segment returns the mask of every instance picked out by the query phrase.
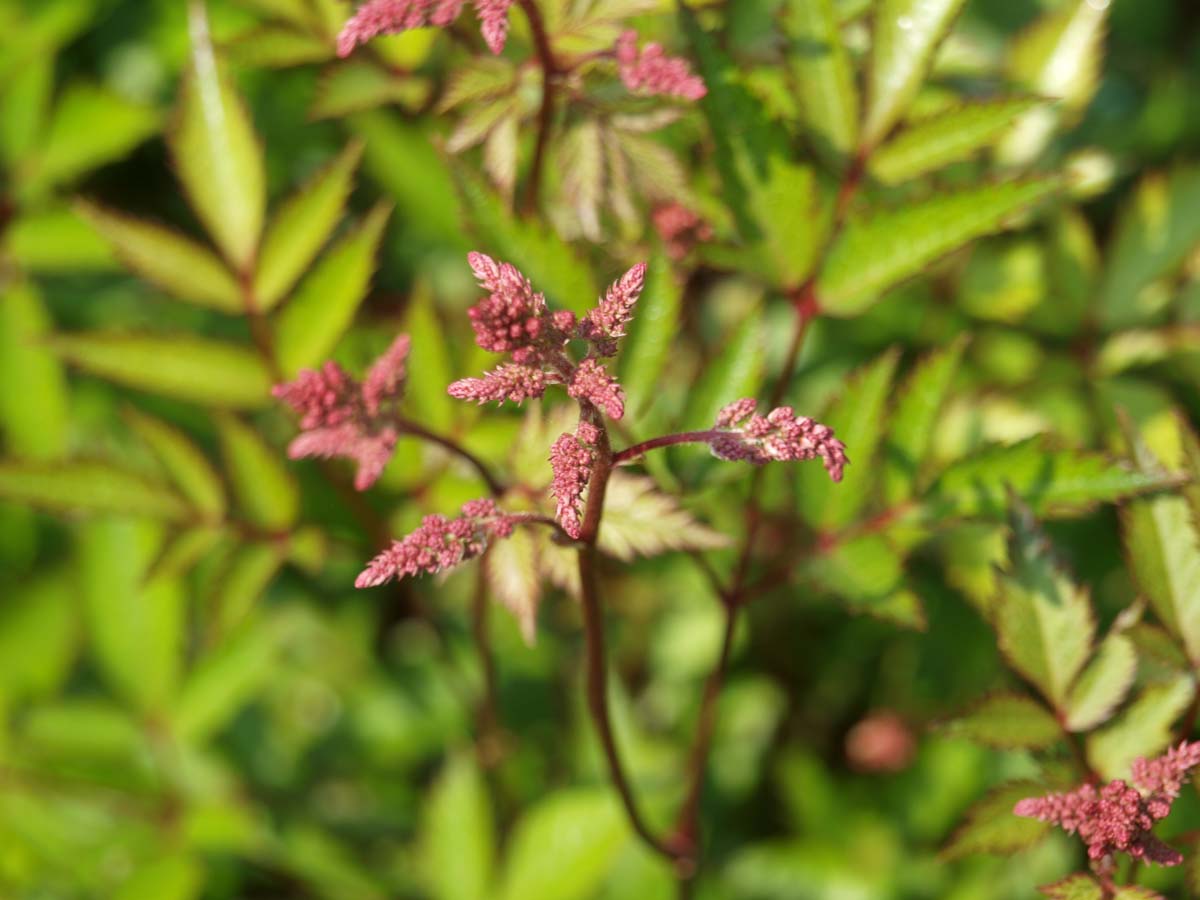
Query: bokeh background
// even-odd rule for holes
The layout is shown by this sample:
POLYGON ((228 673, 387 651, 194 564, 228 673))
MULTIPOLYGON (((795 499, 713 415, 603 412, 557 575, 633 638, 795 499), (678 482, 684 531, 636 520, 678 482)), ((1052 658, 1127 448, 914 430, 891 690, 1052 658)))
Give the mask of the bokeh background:
MULTIPOLYGON (((485 678, 472 634, 478 567, 394 589, 356 592, 351 586, 382 525, 392 535, 481 493, 473 473, 436 449, 406 438, 379 487, 357 502, 346 495, 346 469, 285 460, 293 422, 264 395, 251 326, 210 298, 187 303, 122 267, 96 226, 96 209, 166 223, 203 242, 169 147, 197 24, 182 0, 0 0, 0 896, 16 900, 250 898, 488 898, 562 900, 674 897, 672 874, 632 837, 607 782, 582 702, 578 606, 551 582, 539 592, 519 557, 496 576, 510 606, 541 600, 533 646, 499 602, 486 617, 499 693, 494 720, 480 708, 485 678), (181 506, 170 475, 190 471, 203 508, 181 506)), ((1006 805, 976 812, 999 833, 953 840, 969 811, 995 784, 1040 773, 1026 752, 980 748, 937 726, 992 689, 1011 685, 976 595, 986 594, 995 530, 909 540, 903 556, 871 545, 839 564, 871 584, 815 574, 757 596, 738 632, 703 804, 709 856, 698 896, 712 900, 1020 900, 1081 864, 1080 847, 1058 834, 1013 857, 971 851, 1008 842, 1006 805)), ((1046 434, 1074 446, 1110 448, 1117 402, 1169 453, 1175 412, 1200 412, 1200 169, 1200 37, 1200 5, 1192 0, 1113 0, 1093 80, 1035 165, 1074 172, 1071 190, 1009 235, 983 240, 854 317, 815 323, 787 398, 803 410, 822 410, 855 368, 894 347, 906 364, 969 333, 963 374, 938 424, 930 453, 952 461, 984 443, 1046 434), (1139 301, 1096 314, 1097 283, 1130 278, 1139 301)), ((259 135, 271 211, 338 153, 348 174, 366 148, 345 216, 379 239, 377 265, 352 260, 309 292, 361 282, 332 352, 357 372, 402 329, 415 337, 407 411, 500 467, 542 480, 555 412, 480 411, 444 397, 444 385, 489 363, 472 345, 463 310, 478 297, 463 257, 473 247, 546 274, 553 299, 586 308, 601 285, 644 256, 671 266, 648 225, 605 226, 602 240, 582 240, 567 202, 552 211, 559 233, 516 225, 502 198, 480 187, 478 150, 445 151, 456 118, 437 107, 471 30, 414 33, 346 63, 333 60, 332 37, 350 9, 336 0, 209 0, 211 36, 259 135), (381 232, 370 211, 381 201, 395 206, 381 232)), ((650 553, 606 572, 619 737, 653 820, 666 822, 679 795, 687 735, 720 639, 721 615, 698 568, 644 523, 666 513, 627 501, 631 541, 650 553)), ((729 399, 758 392, 785 352, 792 309, 738 257, 729 222, 712 213, 725 253, 680 262, 679 317, 655 378, 633 379, 631 434, 646 437, 693 414, 696 375, 717 359, 723 368, 700 387, 729 399)), ((923 99, 1005 82, 1008 46, 1041 14, 1077 5, 1065 0, 969 0, 923 99)), ((699 452, 671 452, 651 475, 684 503, 670 527, 698 547, 739 530, 746 471, 717 468, 699 452)), ((776 79, 778 0, 703 5, 700 19, 774 119, 788 121, 788 93, 776 79)), ((1111 507, 1050 525, 1051 536, 1107 623, 1135 597, 1111 507)), ((716 209, 708 124, 693 112, 658 137, 701 209, 716 209)), ((637 4, 646 33, 688 53, 672 4, 637 4)), ((1181 799, 1168 831, 1200 828, 1196 793, 1181 799)), ((779 558, 800 553, 811 534, 767 530, 779 558)), ((864 3, 842 2, 848 35, 862 48, 864 3)), ((952 187, 993 164, 970 162, 936 177, 952 187)), ((1169 896, 1185 896, 1179 872, 1150 874, 1169 896)), ((514 11, 513 59, 524 59, 528 36, 514 11)))

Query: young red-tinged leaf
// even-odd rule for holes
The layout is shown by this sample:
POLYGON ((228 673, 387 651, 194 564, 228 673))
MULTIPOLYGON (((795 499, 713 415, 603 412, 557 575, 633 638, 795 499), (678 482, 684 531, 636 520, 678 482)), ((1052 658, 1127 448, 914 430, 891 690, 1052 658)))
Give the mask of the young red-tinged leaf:
POLYGON ((965 821, 952 837, 942 853, 944 859, 958 859, 978 853, 1011 854, 1031 847, 1045 837, 1050 828, 1048 824, 1032 819, 1015 816, 1012 811, 1017 802, 1027 797, 1039 795, 1044 792, 1044 786, 1033 782, 1013 782, 994 789, 967 812, 965 821))
POLYGON ((333 246, 302 281, 291 300, 282 309, 276 322, 276 354, 286 376, 293 377, 301 369, 318 365, 329 355, 350 325, 358 308, 367 295, 376 263, 376 255, 384 228, 392 210, 390 204, 382 203, 375 207, 360 226, 333 246))
POLYGON ((284 531, 295 523, 299 510, 299 491, 294 479, 286 467, 286 462, 282 452, 267 445, 256 431, 234 416, 222 415, 217 420, 223 458, 236 500, 242 511, 252 523, 273 531, 284 531))
POLYGON ((204 518, 218 521, 223 518, 226 506, 223 484, 206 456, 186 434, 166 422, 129 408, 125 415, 133 429, 150 448, 182 494, 204 518))
POLYGON ((429 79, 390 71, 376 62, 357 56, 330 67, 323 74, 316 88, 313 102, 309 110, 309 117, 314 120, 335 119, 393 104, 410 109, 422 107, 428 100, 432 89, 429 79))
POLYGON ((495 542, 488 550, 483 561, 489 586, 496 600, 503 604, 517 619, 522 636, 529 646, 536 641, 537 615, 542 593, 539 554, 540 544, 530 528, 516 528, 508 539, 495 542))
POLYGON ((169 487, 148 480, 141 475, 108 463, 93 461, 74 461, 58 463, 26 462, 0 460, 0 497, 13 502, 45 509, 56 513, 75 512, 90 514, 119 513, 174 521, 185 520, 191 514, 188 505, 169 487))
POLYGON ((947 34, 964 0, 879 0, 872 19, 872 42, 867 84, 867 101, 861 142, 868 148, 878 144, 905 112, 924 80, 938 46, 947 34))
POLYGON ((1065 725, 1071 732, 1084 732, 1092 730, 1108 720, 1124 700, 1133 684, 1138 668, 1137 654, 1133 641, 1121 634, 1110 634, 1100 645, 1095 655, 1073 686, 1065 705, 1065 725))
POLYGON ((471 753, 460 753, 451 756, 434 782, 423 808, 420 841, 423 879, 433 900, 488 900, 492 895, 493 871, 497 854, 494 820, 487 784, 471 753))
POLYGON ((884 492, 888 504, 893 506, 908 500, 922 484, 922 475, 930 468, 926 460, 938 419, 958 369, 967 341, 963 336, 943 349, 929 354, 909 374, 895 403, 888 432, 883 444, 884 492))
POLYGON ((841 482, 833 483, 820 465, 799 465, 797 476, 799 487, 799 511, 806 522, 823 531, 834 532, 857 520, 874 492, 878 482, 877 451, 885 431, 887 402, 891 394, 894 374, 899 358, 899 351, 893 348, 851 375, 842 393, 820 420, 834 431, 835 436, 845 444, 850 463, 841 482))
POLYGON ((240 345, 186 335, 94 333, 76 333, 56 336, 47 343, 62 358, 86 372, 140 390, 211 406, 246 409, 264 406, 270 399, 271 379, 266 365, 256 353, 240 345))
POLYGON ((902 557, 880 534, 867 534, 838 542, 831 550, 813 556, 805 563, 805 573, 824 589, 834 594, 854 612, 867 615, 905 627, 921 630, 927 625, 921 600, 906 586, 902 557))
POLYGON ((1104 892, 1099 883, 1090 875, 1083 873, 1075 873, 1057 882, 1039 887, 1039 891, 1051 900, 1104 900, 1104 892))
POLYGON ((214 634, 222 636, 246 620, 283 565, 287 547, 281 542, 248 542, 236 549, 216 583, 208 605, 211 612, 210 626, 214 634))
POLYGON ((1054 715, 1036 700, 1020 694, 1002 693, 987 697, 960 717, 945 724, 942 729, 949 736, 964 738, 988 746, 1004 749, 1043 749, 1062 739, 1065 735, 1054 715))
POLYGON ((1013 668, 1038 688, 1057 710, 1065 709, 1069 691, 1091 654, 1096 624, 1088 593, 1075 584, 1057 564, 1045 535, 1041 532, 1028 509, 1017 505, 1010 518, 1010 567, 998 580, 999 592, 994 609, 994 625, 998 634, 1000 648, 1013 668))
POLYGON ((945 166, 968 158, 990 145, 1008 130, 1014 118, 1044 102, 1038 98, 1020 96, 964 103, 907 124, 897 135, 875 151, 870 158, 870 173, 887 184, 898 184, 935 171, 945 166))
POLYGON ((1002 229, 1015 215, 1057 190, 1058 182, 1053 179, 1038 179, 985 185, 923 199, 909 206, 890 210, 877 210, 852 218, 834 244, 820 276, 816 293, 823 312, 839 317, 857 315, 873 304, 886 289, 923 271, 931 263, 976 238, 1002 229))
POLYGON ((1094 452, 1052 448, 1041 438, 1035 437, 1015 444, 988 446, 971 456, 952 464, 933 484, 925 498, 933 516, 940 518, 952 516, 996 518, 1002 516, 1007 508, 1006 490, 1010 487, 1040 518, 1077 515, 1105 502, 1113 502, 1172 484, 1175 479, 1158 473, 1141 472, 1094 452))
POLYGON ((625 389, 627 414, 632 422, 638 422, 659 393, 659 382, 668 359, 672 343, 676 338, 682 303, 682 287, 666 257, 659 250, 649 262, 644 289, 639 299, 633 320, 630 324, 618 361, 621 383, 625 389))
POLYGON ((788 36, 794 43, 787 57, 790 62, 806 129, 810 132, 818 150, 838 161, 849 160, 856 146, 859 106, 853 68, 843 45, 832 0, 792 0, 785 6, 783 23, 788 36))
POLYGON ((1186 673, 1170 682, 1148 685, 1114 722, 1089 736, 1087 742, 1087 757, 1093 768, 1105 779, 1130 778, 1130 765, 1136 757, 1155 758, 1172 742, 1172 726, 1192 700, 1196 690, 1194 677, 1186 673))
POLYGON ((597 542, 602 552, 628 562, 638 556, 654 556, 669 551, 720 549, 729 545, 730 539, 698 521, 673 498, 656 490, 652 479, 616 472, 610 477, 605 502, 605 514, 602 520, 597 542))
POLYGON ((9 387, 0 391, 0 424, 8 452, 25 460, 49 461, 62 458, 67 450, 68 426, 68 387, 61 363, 43 342, 54 326, 33 283, 13 278, 0 286, 0 383, 9 387))
POLYGON ((191 42, 191 59, 183 82, 176 119, 168 137, 176 168, 193 208, 231 264, 240 271, 248 268, 255 254, 261 234, 266 198, 263 154, 247 110, 227 74, 220 69, 212 47, 204 5, 196 0, 189 4, 189 34, 191 42))
POLYGON ((119 259, 137 274, 177 299, 229 313, 242 313, 245 307, 241 290, 236 280, 222 261, 206 247, 169 228, 114 212, 93 204, 79 203, 80 212, 109 244, 119 259))
MULTIPOLYGON (((1162 493, 1132 500, 1123 507, 1121 516, 1123 537, 1133 578, 1165 627, 1180 640, 1193 664, 1200 664, 1200 535, 1188 500, 1178 493, 1162 493)), ((1126 423, 1125 438, 1138 471, 1150 476, 1165 476, 1165 471, 1143 439, 1126 423)))
POLYGON ((312 177, 310 181, 283 205, 267 227, 256 267, 253 295, 256 308, 261 311, 269 310, 283 298, 306 269, 337 226, 352 188, 354 173, 362 156, 363 146, 362 141, 354 140, 332 161, 312 177))
POLYGON ((761 306, 756 306, 747 315, 719 352, 706 364, 689 393, 683 420, 685 428, 711 428, 720 410, 735 399, 755 395, 761 380, 765 336, 761 306))

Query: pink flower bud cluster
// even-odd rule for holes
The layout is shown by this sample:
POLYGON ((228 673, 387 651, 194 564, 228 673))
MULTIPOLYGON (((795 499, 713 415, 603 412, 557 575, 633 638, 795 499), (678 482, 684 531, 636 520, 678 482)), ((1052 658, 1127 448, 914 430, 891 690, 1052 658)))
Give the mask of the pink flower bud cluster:
POLYGON ((617 40, 615 50, 621 80, 630 91, 653 95, 666 95, 694 101, 706 96, 707 90, 703 80, 692 72, 689 63, 682 58, 667 56, 660 44, 650 43, 638 51, 636 31, 626 29, 617 40))
POLYGON ((773 461, 796 461, 820 458, 833 481, 840 481, 848 461, 843 443, 834 437, 833 430, 804 416, 798 416, 791 407, 778 407, 765 416, 755 414, 756 402, 749 397, 726 405, 718 415, 715 433, 708 440, 713 453, 719 458, 732 461, 742 460, 758 465, 773 461))
POLYGON ((666 246, 667 252, 672 259, 681 260, 689 253, 695 244, 712 240, 713 234, 711 226, 696 213, 679 203, 673 201, 657 207, 652 214, 652 224, 666 246))
POLYGON ((289 458, 317 457, 322 458, 341 457, 353 460, 357 465, 355 487, 363 491, 376 481, 393 454, 398 434, 388 415, 389 409, 402 395, 406 377, 406 361, 410 346, 409 336, 401 334, 371 367, 364 384, 360 384, 334 361, 327 362, 318 370, 304 370, 291 382, 274 386, 272 394, 300 413, 301 432, 289 445, 289 458))
POLYGON ((1094 785, 1086 784, 1072 791, 1025 799, 1015 804, 1014 813, 1019 816, 1034 818, 1057 825, 1069 833, 1078 833, 1087 846, 1089 858, 1099 860, 1117 852, 1165 866, 1173 866, 1182 863, 1181 854, 1155 837, 1151 831, 1155 822, 1166 817, 1191 769, 1200 764, 1200 742, 1190 743, 1185 742, 1155 760, 1138 759, 1132 764, 1134 786, 1117 779, 1098 789, 1094 785))
POLYGON ((563 433, 551 447, 550 458, 553 473, 552 492, 556 500, 556 518, 570 537, 579 540, 582 531, 583 495, 590 479, 595 459, 595 445, 599 437, 599 430, 591 423, 580 421, 574 434, 563 433))
POLYGON ((462 507, 460 516, 452 520, 440 515, 427 515, 417 529, 375 557, 355 581, 357 588, 375 587, 391 580, 424 573, 435 574, 483 553, 491 539, 511 536, 514 526, 513 518, 499 510, 492 500, 482 499, 469 502, 462 507))
MULTIPOLYGON (((465 5, 465 0, 367 0, 346 23, 338 37, 337 46, 338 55, 345 58, 359 45, 381 35, 393 34, 430 25, 441 27, 449 26, 457 19, 465 5)), ((513 0, 475 0, 474 6, 481 25, 481 32, 490 50, 497 55, 505 46, 508 30, 507 11, 513 0)))
POLYGON ((479 403, 511 401, 518 402, 543 396, 547 384, 565 384, 571 397, 595 405, 611 418, 620 419, 624 412, 624 392, 597 357, 615 355, 618 338, 623 337, 645 280, 645 264, 636 265, 610 287, 597 306, 580 322, 571 311, 550 311, 542 294, 534 291, 528 279, 511 264, 498 262, 481 253, 473 252, 467 258, 482 287, 491 293, 468 311, 478 345, 489 351, 508 354, 511 360, 480 378, 464 378, 449 385, 450 396, 479 403), (568 342, 574 338, 589 342, 588 355, 577 364, 568 353, 568 342))

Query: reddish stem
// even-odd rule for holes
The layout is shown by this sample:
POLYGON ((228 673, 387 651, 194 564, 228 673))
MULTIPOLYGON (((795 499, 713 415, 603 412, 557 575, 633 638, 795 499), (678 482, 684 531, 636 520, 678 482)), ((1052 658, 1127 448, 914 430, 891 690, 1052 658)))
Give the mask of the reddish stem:
POLYGON ((715 429, 710 430, 685 432, 666 435, 644 441, 626 448, 613 456, 612 465, 617 466, 633 462, 644 456, 646 452, 656 449, 687 443, 707 443, 721 432, 715 429))
POLYGON ((407 418, 397 417, 396 425, 399 430, 440 446, 460 457, 474 468, 486 484, 490 493, 495 497, 501 496, 506 490, 505 485, 495 476, 484 462, 452 438, 433 432, 407 418))
POLYGON ((534 0, 519 0, 519 4, 528 20, 543 77, 542 84, 543 91, 538 117, 538 127, 533 158, 527 179, 522 206, 525 213, 531 214, 537 210, 541 178, 553 124, 555 95, 554 78, 560 71, 550 43, 544 20, 534 0))

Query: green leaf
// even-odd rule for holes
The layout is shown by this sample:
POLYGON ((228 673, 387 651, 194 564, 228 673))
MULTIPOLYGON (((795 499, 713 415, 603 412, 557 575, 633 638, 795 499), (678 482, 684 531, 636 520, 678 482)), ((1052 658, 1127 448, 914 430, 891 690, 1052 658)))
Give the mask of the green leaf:
POLYGON ((627 562, 638 556, 655 556, 670 550, 711 550, 729 546, 728 538, 699 522, 670 496, 658 492, 652 479, 615 472, 610 478, 605 499, 604 514, 598 536, 598 545, 603 552, 627 562))
POLYGON ((1152 758, 1160 754, 1173 740, 1172 726, 1192 701, 1196 688, 1194 678, 1188 673, 1169 682, 1147 686, 1135 701, 1112 723, 1088 736, 1086 747, 1088 759, 1092 766, 1104 779, 1129 778, 1131 763, 1138 757, 1152 758))
POLYGON ((904 113, 919 89, 932 62, 935 51, 948 32, 964 0, 880 0, 873 14, 871 55, 868 66, 867 97, 862 142, 867 148, 878 144, 904 113))
POLYGON ((923 271, 927 265, 978 237, 1003 229, 1012 217, 1057 189, 1058 181, 1038 179, 985 185, 929 198, 907 207, 852 218, 834 245, 818 282, 818 297, 822 310, 833 316, 854 316, 873 304, 887 288, 923 271))
POLYGON ((114 689, 141 710, 166 710, 173 696, 183 656, 185 593, 174 579, 142 580, 160 539, 159 528, 132 519, 108 518, 86 524, 79 533, 81 591, 92 647, 102 672, 114 689))
POLYGON ((756 308, 748 314, 719 353, 707 363, 689 395, 684 418, 685 427, 691 429, 711 428, 720 410, 730 402, 756 393, 760 383, 765 339, 761 308, 756 308))
POLYGON ((1017 505, 1011 517, 1010 569, 998 578, 999 593, 993 614, 1000 648, 1013 668, 1039 689, 1056 710, 1064 710, 1071 687, 1090 656, 1096 624, 1088 594, 1067 576, 1052 557, 1048 540, 1038 528, 1029 510, 1017 505))
POLYGON ((375 207, 358 228, 347 235, 331 248, 300 284, 291 300, 281 311, 276 323, 276 355, 286 376, 293 376, 302 368, 318 365, 329 355, 352 322, 357 309, 367 295, 376 262, 376 255, 391 208, 390 204, 382 203, 375 207))
POLYGON ((271 531, 284 531, 295 523, 299 512, 299 491, 294 479, 284 464, 284 453, 267 445, 256 431, 234 416, 224 415, 216 419, 223 456, 234 494, 239 506, 250 522, 271 531))
POLYGON ((1165 896, 1148 887, 1137 885, 1125 885, 1117 888, 1113 896, 1113 900, 1166 900, 1165 896))
POLYGON ((620 380, 625 390, 630 420, 635 421, 648 410, 659 392, 659 382, 668 360, 672 344, 677 337, 682 305, 682 287, 666 257, 659 250, 649 262, 645 286, 637 305, 636 313, 625 338, 619 360, 620 380))
POLYGON ((1020 800, 1045 793, 1042 786, 1032 782, 1015 782, 997 787, 971 808, 966 815, 966 820, 949 841, 942 854, 945 859, 957 859, 980 853, 1011 854, 1031 847, 1045 837, 1051 827, 1046 823, 1013 815, 1013 808, 1020 800))
POLYGON ((1150 174, 1142 180, 1131 202, 1122 210, 1109 251, 1098 300, 1101 322, 1108 329, 1124 328, 1145 322, 1159 314, 1171 293, 1147 290, 1156 279, 1172 276, 1200 240, 1200 220, 1193 212, 1200 203, 1200 166, 1176 169, 1168 175, 1150 174))
POLYGON ((832 0, 790 0, 785 9, 784 25, 793 44, 788 55, 798 92, 804 125, 811 133, 819 149, 836 161, 848 159, 855 151, 859 110, 853 70, 842 42, 832 0))
POLYGON ((1065 727, 1072 732, 1084 732, 1092 730, 1107 721, 1126 697, 1137 673, 1137 652, 1131 639, 1118 634, 1111 634, 1102 642, 1095 656, 1081 674, 1071 691, 1065 706, 1065 727))
POLYGON ((932 172, 945 166, 968 158, 1000 138, 1010 127, 1014 118, 1040 105, 1042 100, 1023 96, 998 99, 964 103, 907 124, 901 131, 872 154, 869 162, 871 174, 886 184, 898 184, 932 172))
POLYGON ((487 900, 491 895, 492 873, 496 854, 493 818, 486 781, 470 754, 460 753, 450 758, 435 781, 424 808, 421 835, 421 855, 424 878, 433 900, 487 900))
POLYGON ((199 862, 187 856, 176 854, 161 857, 139 866, 112 896, 114 900, 192 900, 200 895, 204 881, 204 868, 199 862))
POLYGON ((75 582, 68 572, 60 570, 30 583, 8 588, 4 604, 0 606, 0 657, 5 661, 0 670, 0 702, 53 694, 67 678, 76 654, 79 632, 75 582))
POLYGON ((0 384, 9 385, 8 389, 0 390, 0 425, 8 452, 23 458, 43 461, 61 458, 66 453, 68 434, 68 387, 60 361, 41 343, 52 328, 52 322, 35 287, 29 282, 14 279, 0 285, 0 384))
POLYGON ((206 247, 169 228, 123 215, 92 204, 79 203, 79 211, 108 243, 122 263, 152 284, 163 289, 175 298, 229 313, 241 314, 244 310, 242 293, 236 280, 222 261, 206 247))
POLYGON ((427 281, 418 281, 410 293, 401 330, 410 336, 411 347, 407 362, 408 372, 421 373, 419 377, 410 378, 406 386, 405 401, 412 418, 437 431, 450 431, 457 415, 456 405, 448 395, 446 387, 454 378, 446 337, 447 329, 438 315, 433 293, 427 281))
POLYGON ((1103 900, 1104 896, 1103 890, 1099 883, 1089 875, 1084 873, 1075 873, 1057 882, 1040 887, 1039 891, 1051 900, 1103 900))
POLYGON ((943 349, 931 353, 920 362, 909 375, 901 389, 891 417, 891 424, 884 442, 883 459, 884 494, 889 505, 896 505, 910 499, 915 491, 924 484, 922 476, 930 469, 927 458, 938 419, 958 369, 968 338, 961 337, 943 349))
POLYGON ((629 837, 627 826, 613 794, 606 789, 576 789, 557 792, 528 810, 515 827, 507 857, 499 900, 586 900, 598 889, 629 837))
POLYGON ((55 185, 72 179, 106 163, 119 159, 158 130, 161 122, 161 115, 152 108, 130 102, 105 88, 77 84, 68 88, 56 106, 45 138, 41 141, 32 169, 21 186, 22 191, 37 193, 55 185))
POLYGON ((943 730, 950 736, 963 738, 988 746, 1003 749, 1043 749, 1064 738, 1062 729, 1053 715, 1042 704, 1024 695, 1001 693, 988 696, 964 715, 946 724, 943 730))
POLYGON ((354 140, 337 157, 321 170, 279 210, 267 228, 257 265, 254 282, 254 299, 258 309, 264 311, 271 309, 286 295, 331 235, 342 215, 353 184, 353 176, 362 156, 363 146, 362 141, 354 140))
POLYGON ((0 82, 4 83, 0 95, 0 153, 9 165, 17 164, 28 156, 44 133, 45 120, 50 109, 54 83, 54 59, 48 54, 33 54, 18 67, 0 69, 0 82))
POLYGON ((0 242, 0 251, 20 267, 30 272, 47 273, 105 271, 119 268, 108 246, 76 211, 68 207, 51 206, 47 208, 24 211, 8 225, 0 242))
POLYGON ((993 523, 972 521, 956 523, 945 529, 938 537, 936 545, 947 583, 964 595, 985 618, 990 618, 995 599, 998 592, 997 581, 998 570, 1007 566, 1008 559, 1007 536, 1004 527, 993 523))
POLYGON ((225 46, 231 57, 240 66, 255 68, 284 68, 327 61, 335 56, 335 49, 328 40, 313 32, 280 25, 268 24, 247 31, 225 46))
POLYGON ((211 43, 203 4, 193 3, 188 6, 191 59, 182 85, 176 122, 168 138, 175 165, 192 206, 230 263, 241 272, 250 267, 261 235, 266 198, 263 153, 248 112, 227 74, 220 69, 211 43))
MULTIPOLYGON (((1132 576, 1164 626, 1181 641, 1192 663, 1200 665, 1200 534, 1187 499, 1177 493, 1161 493, 1129 501, 1121 510, 1122 531, 1132 576)), ((1165 470, 1139 435, 1128 427, 1126 436, 1137 471, 1148 477, 1165 477, 1165 470)))
POLYGON ((830 550, 813 557, 806 566, 806 574, 821 586, 841 599, 855 613, 865 614, 906 627, 923 630, 927 624, 921 599, 905 586, 903 564, 900 554, 880 534, 867 534, 839 542, 830 550))
POLYGON ((222 482, 204 454, 187 435, 178 429, 154 417, 129 409, 126 416, 132 427, 150 448, 185 498, 205 517, 215 521, 222 519, 225 512, 225 494, 222 482))
POLYGON ((169 488, 146 480, 140 475, 103 462, 78 461, 58 463, 0 461, 0 498, 57 512, 75 511, 92 514, 117 512, 170 520, 185 520, 189 514, 188 506, 169 488))
POLYGON ((309 117, 314 120, 336 119, 397 103, 410 109, 425 105, 431 93, 431 85, 427 79, 390 71, 379 64, 359 57, 347 60, 326 70, 317 87, 312 105, 309 110, 309 117))
POLYGON ((269 587, 284 562, 286 547, 278 541, 249 543, 236 549, 216 584, 210 605, 213 611, 215 633, 223 635, 232 628, 243 622, 269 587))
POLYGON ((238 345, 185 335, 77 333, 55 337, 48 343, 61 357, 86 372, 141 390, 207 405, 231 408, 253 408, 265 405, 270 400, 271 378, 265 363, 252 350, 238 345))
POLYGON ((875 458, 885 427, 885 410, 899 356, 898 351, 890 350, 855 372, 850 378, 842 394, 822 418, 822 422, 834 430, 835 436, 845 444, 851 464, 847 467, 842 483, 833 483, 822 466, 814 462, 799 466, 797 473, 799 487, 798 508, 805 521, 824 532, 836 531, 855 521, 868 501, 875 486, 877 472, 875 458))
POLYGON ((536 640, 538 610, 542 596, 539 557, 542 544, 529 528, 517 528, 509 538, 495 543, 488 552, 484 562, 488 583, 495 599, 504 605, 516 618, 523 638, 528 646, 532 646, 536 640))
POLYGON ((987 446, 974 455, 951 465, 932 486, 925 500, 934 518, 954 516, 995 518, 1003 515, 1007 508, 1006 489, 1009 485, 1038 517, 1069 516, 1085 512, 1099 503, 1115 501, 1169 485, 1172 480, 1159 474, 1139 472, 1095 452, 1051 448, 1042 438, 1035 437, 1015 444, 987 446))

